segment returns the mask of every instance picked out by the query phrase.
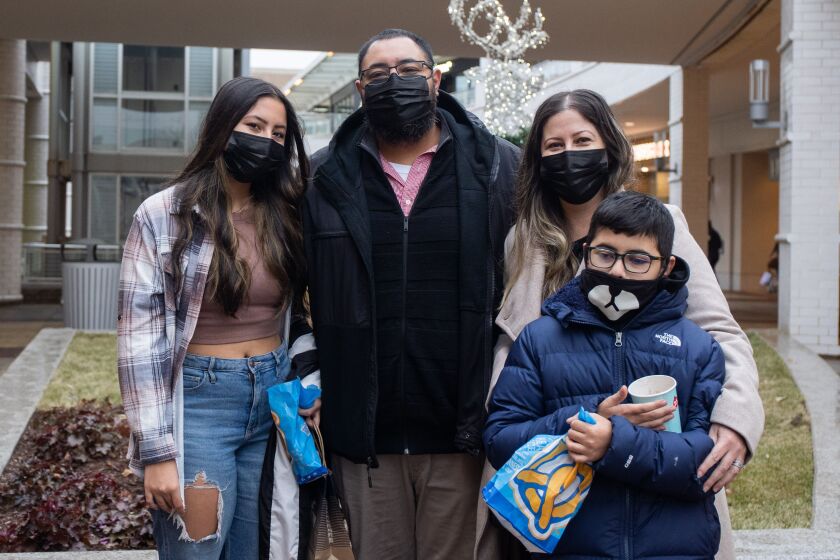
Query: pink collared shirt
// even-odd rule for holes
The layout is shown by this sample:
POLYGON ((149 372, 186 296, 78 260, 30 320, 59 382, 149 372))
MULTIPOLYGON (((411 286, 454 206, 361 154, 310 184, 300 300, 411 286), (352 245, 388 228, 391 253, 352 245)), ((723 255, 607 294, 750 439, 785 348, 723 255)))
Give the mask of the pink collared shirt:
POLYGON ((388 160, 379 151, 379 158, 381 166, 387 177, 405 217, 409 216, 412 207, 419 193, 420 188, 427 174, 434 156, 438 148, 438 144, 417 157, 411 166, 405 181, 388 160))

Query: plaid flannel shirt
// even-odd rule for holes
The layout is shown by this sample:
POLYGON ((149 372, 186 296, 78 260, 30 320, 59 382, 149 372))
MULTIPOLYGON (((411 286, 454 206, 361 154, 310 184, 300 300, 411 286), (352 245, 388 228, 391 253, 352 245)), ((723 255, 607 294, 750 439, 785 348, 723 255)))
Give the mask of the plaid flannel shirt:
MULTIPOLYGON (((122 400, 132 432, 128 455, 131 469, 142 477, 143 465, 176 459, 182 474, 183 442, 183 401, 181 371, 186 352, 195 329, 214 248, 212 237, 197 224, 191 244, 184 252, 180 269, 184 271, 181 287, 175 285, 171 258, 173 244, 177 236, 175 187, 170 187, 145 200, 137 210, 125 244, 120 276, 117 331, 117 361, 122 400)), ((298 302, 295 314, 286 313, 284 341, 287 345, 293 373, 305 379, 305 384, 320 384, 314 337, 298 302)))

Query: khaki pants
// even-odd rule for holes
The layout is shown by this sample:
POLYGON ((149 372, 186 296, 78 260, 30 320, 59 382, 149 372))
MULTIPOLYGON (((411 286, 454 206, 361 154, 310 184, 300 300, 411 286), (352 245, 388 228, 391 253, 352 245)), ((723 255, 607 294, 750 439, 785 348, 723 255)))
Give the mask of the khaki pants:
POLYGON ((353 549, 358 560, 449 560, 468 559, 472 557, 476 526, 476 509, 483 458, 458 453, 450 454, 403 455, 378 455, 380 468, 369 470, 373 487, 369 487, 367 465, 353 463, 337 456, 333 457, 333 468, 349 524, 353 549))

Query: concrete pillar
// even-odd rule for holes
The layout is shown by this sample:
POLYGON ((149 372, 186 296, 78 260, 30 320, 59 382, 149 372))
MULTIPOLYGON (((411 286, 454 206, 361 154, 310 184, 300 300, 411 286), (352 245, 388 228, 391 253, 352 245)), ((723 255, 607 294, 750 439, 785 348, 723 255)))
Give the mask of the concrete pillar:
POLYGON ((25 91, 25 73, 26 53, 25 40, 0 40, 0 302, 16 301, 21 300, 21 256, 24 155, 24 129, 26 100, 25 91))
POLYGON ((26 130, 24 182, 23 221, 23 241, 45 241, 47 226, 47 195, 48 183, 47 166, 49 146, 49 104, 50 64, 46 62, 29 63, 28 73, 36 90, 29 96, 26 108, 26 130))
POLYGON ((838 253, 840 246, 840 87, 840 2, 833 0, 783 0, 780 53, 781 71, 780 207, 779 226, 780 258, 779 327, 818 353, 840 355, 838 339, 839 274, 838 253))
POLYGON ((671 168, 676 170, 669 177, 669 199, 671 203, 681 207, 687 219, 690 230, 705 253, 708 247, 709 194, 709 141, 708 76, 706 71, 697 67, 683 67, 669 78, 670 97, 669 106, 669 131, 671 168))

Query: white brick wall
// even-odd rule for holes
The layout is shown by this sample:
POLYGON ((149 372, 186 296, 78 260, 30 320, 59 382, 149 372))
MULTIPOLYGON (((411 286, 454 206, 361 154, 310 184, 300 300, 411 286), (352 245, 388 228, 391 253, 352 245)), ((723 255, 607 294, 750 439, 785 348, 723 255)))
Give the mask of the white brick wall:
POLYGON ((840 86, 840 2, 833 0, 783 0, 782 9, 781 79, 782 113, 787 120, 787 128, 780 151, 780 302, 780 327, 817 352, 840 355, 838 324, 840 308, 840 252, 840 86))
POLYGON ((18 40, 0 40, 0 201, 0 274, 0 302, 20 299, 21 269, 21 247, 23 196, 24 123, 26 99, 25 94, 25 63, 26 55, 25 42, 18 40))

